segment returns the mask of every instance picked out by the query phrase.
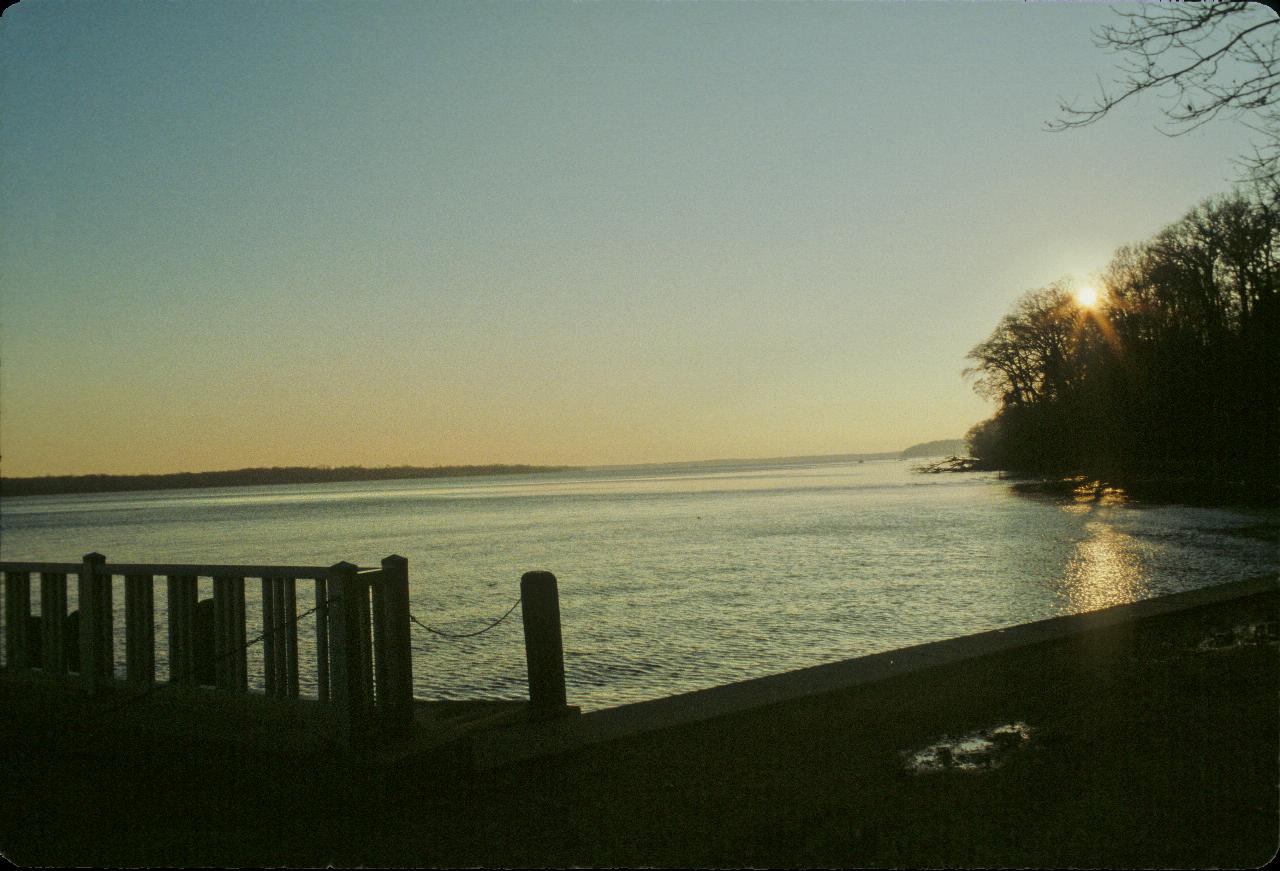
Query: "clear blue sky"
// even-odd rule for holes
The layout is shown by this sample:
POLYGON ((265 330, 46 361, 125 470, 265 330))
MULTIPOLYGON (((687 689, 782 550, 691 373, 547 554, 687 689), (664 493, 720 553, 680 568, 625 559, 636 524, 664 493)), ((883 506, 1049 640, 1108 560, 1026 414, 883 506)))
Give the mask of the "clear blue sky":
POLYGON ((991 411, 960 378, 965 356, 1023 291, 1071 275, 1087 281, 1121 245, 1146 238, 1206 196, 1227 190, 1248 132, 1226 122, 1168 139, 1155 101, 1140 102, 1085 130, 1045 133, 1060 97, 1087 97, 1115 75, 1113 58, 1091 44, 1090 30, 1112 17, 1105 5, 1062 3, 119 2, 21 2, 0 19, 0 441, 4 475, 152 472, 298 464, 607 463, 889 450, 927 439, 957 437, 991 411))

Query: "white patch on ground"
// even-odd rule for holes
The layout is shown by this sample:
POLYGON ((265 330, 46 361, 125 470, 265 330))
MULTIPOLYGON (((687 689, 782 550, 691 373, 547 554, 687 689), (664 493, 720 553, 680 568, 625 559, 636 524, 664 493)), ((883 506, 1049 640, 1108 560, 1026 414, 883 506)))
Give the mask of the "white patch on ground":
POLYGON ((1205 637, 1196 645, 1196 651, 1220 651, 1247 645, 1264 644, 1280 645, 1280 621, 1266 621, 1255 623, 1237 625, 1228 629, 1216 631, 1205 637))
POLYGON ((1022 748, 1029 742, 1033 730, 1025 722, 1017 721, 957 737, 945 736, 938 741, 918 751, 903 751, 905 766, 909 772, 920 774, 949 770, 962 771, 983 771, 1001 767, 1009 754, 1022 748))

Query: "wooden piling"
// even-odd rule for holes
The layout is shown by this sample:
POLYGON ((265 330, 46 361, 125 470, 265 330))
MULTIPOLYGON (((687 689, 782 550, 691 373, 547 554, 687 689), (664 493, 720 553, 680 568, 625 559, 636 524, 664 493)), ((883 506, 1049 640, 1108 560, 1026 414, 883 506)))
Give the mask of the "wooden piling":
POLYGON ((367 600, 367 584, 357 576, 357 566, 341 561, 330 568, 328 580, 329 592, 329 630, 331 685, 330 692, 337 709, 340 738, 349 745, 358 744, 367 730, 369 707, 368 702, 369 676, 364 672, 361 639, 368 633, 367 606, 361 607, 362 600, 367 600))
POLYGON ((542 571, 532 571, 524 574, 520 583, 530 699, 531 708, 536 715, 552 714, 567 707, 557 581, 553 573, 542 571))
POLYGON ((393 723, 407 723, 413 720, 413 683, 407 558, 396 555, 383 558, 379 609, 381 629, 377 659, 381 667, 378 689, 378 706, 386 718, 393 723))

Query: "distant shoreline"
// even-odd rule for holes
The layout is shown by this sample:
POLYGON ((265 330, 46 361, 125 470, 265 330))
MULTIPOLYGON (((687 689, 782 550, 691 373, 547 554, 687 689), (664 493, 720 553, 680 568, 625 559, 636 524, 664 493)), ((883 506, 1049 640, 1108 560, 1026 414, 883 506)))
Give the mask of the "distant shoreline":
POLYGON ((113 475, 103 474, 0 478, 0 496, 5 497, 221 487, 227 487, 464 477, 488 475, 516 475, 568 470, 575 467, 491 464, 429 467, 397 466, 370 468, 358 466, 330 467, 285 467, 251 468, 220 471, 133 475, 113 475))
POLYGON ((219 471, 129 475, 101 474, 0 477, 0 497, 83 494, 110 492, 370 481, 405 480, 496 475, 517 475, 550 472, 642 468, 712 466, 782 463, 826 463, 915 458, 942 454, 942 447, 954 448, 960 440, 941 440, 911 446, 904 451, 699 460, 611 465, 545 465, 511 464, 462 465, 426 467, 408 466, 365 467, 361 466, 324 467, 258 467, 219 471))

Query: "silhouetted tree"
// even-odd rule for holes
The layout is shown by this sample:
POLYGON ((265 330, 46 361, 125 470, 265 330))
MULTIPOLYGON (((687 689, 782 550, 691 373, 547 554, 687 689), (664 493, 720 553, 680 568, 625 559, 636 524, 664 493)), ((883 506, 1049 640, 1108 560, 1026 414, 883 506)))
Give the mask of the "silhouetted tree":
POLYGON ((1265 202, 1238 193, 1204 202, 1148 241, 1120 249, 1104 274, 1104 303, 1093 310, 1076 304, 1066 285, 1057 284, 1023 295, 988 338, 970 352, 975 390, 999 403, 995 417, 973 428, 968 435, 971 453, 987 466, 1022 471, 1083 471, 1106 475, 1188 475, 1215 481, 1240 480, 1275 485, 1280 477, 1280 222, 1265 202))
POLYGON ((1240 158, 1247 178, 1267 188, 1274 199, 1280 182, 1280 18, 1260 2, 1179 3, 1143 3, 1136 9, 1114 9, 1120 23, 1095 30, 1095 42, 1102 48, 1120 55, 1119 66, 1125 78, 1110 90, 1104 87, 1094 102, 1082 106, 1060 100, 1061 117, 1048 124, 1049 129, 1060 130, 1093 123, 1130 98, 1150 91, 1164 99, 1168 134, 1179 135, 1221 116, 1237 118, 1259 134, 1252 154, 1240 158))

